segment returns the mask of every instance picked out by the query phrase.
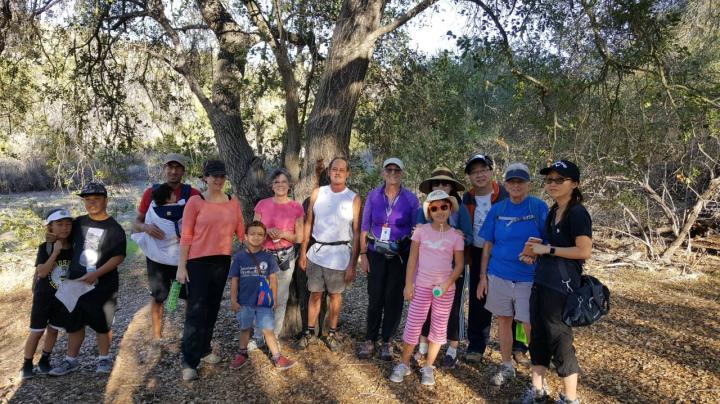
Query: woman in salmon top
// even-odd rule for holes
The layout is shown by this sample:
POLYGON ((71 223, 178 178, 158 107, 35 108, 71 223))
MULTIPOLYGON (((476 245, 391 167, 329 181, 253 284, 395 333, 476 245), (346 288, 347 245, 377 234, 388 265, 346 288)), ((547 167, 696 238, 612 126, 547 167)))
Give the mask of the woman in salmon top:
POLYGON ((203 179, 208 188, 201 196, 194 196, 189 199, 184 210, 179 262, 176 279, 187 286, 188 295, 182 343, 183 365, 182 380, 192 380, 198 377, 197 368, 201 360, 213 364, 220 362, 221 358, 212 352, 211 340, 231 262, 232 245, 235 234, 241 242, 244 237, 244 225, 242 212, 238 199, 224 193, 223 189, 227 176, 225 165, 221 160, 210 160, 205 162, 203 170, 203 179))

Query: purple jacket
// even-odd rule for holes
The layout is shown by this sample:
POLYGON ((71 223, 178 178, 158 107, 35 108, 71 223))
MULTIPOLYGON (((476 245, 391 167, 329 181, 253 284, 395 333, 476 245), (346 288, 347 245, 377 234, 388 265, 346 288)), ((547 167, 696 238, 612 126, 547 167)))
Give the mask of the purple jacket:
MULTIPOLYGON (((383 225, 387 223, 391 229, 390 240, 397 241, 407 236, 410 236, 415 223, 415 215, 420 206, 419 201, 416 195, 403 186, 394 201, 388 199, 385 193, 385 186, 383 185, 370 191, 365 202, 362 219, 361 230, 372 234, 376 239, 380 239, 383 225), (386 211, 390 211, 389 218, 386 211)), ((368 249, 375 250, 371 244, 368 249)))

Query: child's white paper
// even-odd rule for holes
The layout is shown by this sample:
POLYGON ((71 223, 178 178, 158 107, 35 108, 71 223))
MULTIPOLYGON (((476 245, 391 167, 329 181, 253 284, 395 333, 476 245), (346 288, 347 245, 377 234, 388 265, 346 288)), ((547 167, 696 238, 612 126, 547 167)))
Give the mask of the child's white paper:
POLYGON ((60 285, 55 295, 57 299, 65 305, 69 312, 73 311, 80 297, 95 288, 95 286, 82 281, 65 279, 60 285))

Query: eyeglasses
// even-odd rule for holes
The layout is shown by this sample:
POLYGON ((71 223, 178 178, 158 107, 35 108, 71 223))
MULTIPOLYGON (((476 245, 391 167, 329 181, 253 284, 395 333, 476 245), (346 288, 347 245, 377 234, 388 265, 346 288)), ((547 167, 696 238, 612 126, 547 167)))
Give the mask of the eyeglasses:
POLYGON ((547 177, 543 180, 545 184, 554 184, 552 183, 559 185, 563 184, 566 181, 571 180, 571 178, 563 177, 557 177, 555 178, 547 177))
POLYGON ((434 213, 438 211, 439 210, 443 211, 447 211, 449 209, 449 205, 447 204, 442 204, 444 205, 436 206, 430 206, 429 208, 430 212, 434 213))
POLYGON ((389 174, 397 174, 402 173, 403 170, 399 168, 385 168, 384 171, 389 174))

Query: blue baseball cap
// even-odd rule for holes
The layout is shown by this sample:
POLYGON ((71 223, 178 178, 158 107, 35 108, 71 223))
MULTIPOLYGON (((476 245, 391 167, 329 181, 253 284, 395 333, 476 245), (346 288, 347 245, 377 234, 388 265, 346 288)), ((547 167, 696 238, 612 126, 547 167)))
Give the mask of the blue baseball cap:
POLYGON ((529 168, 525 164, 519 163, 510 164, 506 170, 504 177, 504 181, 508 181, 512 179, 520 179, 526 181, 530 181, 530 175, 529 168))

